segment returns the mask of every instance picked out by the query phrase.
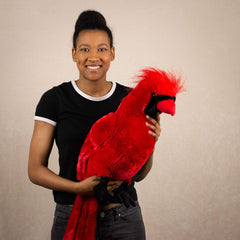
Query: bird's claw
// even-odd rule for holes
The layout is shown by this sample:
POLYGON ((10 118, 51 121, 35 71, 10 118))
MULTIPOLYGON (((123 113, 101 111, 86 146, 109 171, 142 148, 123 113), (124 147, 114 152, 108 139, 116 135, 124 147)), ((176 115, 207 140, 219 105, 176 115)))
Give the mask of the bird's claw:
POLYGON ((125 203, 123 204, 127 207, 130 207, 130 205, 134 206, 136 205, 134 201, 127 191, 128 185, 128 183, 127 182, 123 182, 119 187, 111 192, 112 194, 107 190, 108 183, 110 180, 110 178, 108 177, 104 177, 102 176, 100 180, 100 182, 94 189, 95 196, 99 204, 103 204, 105 205, 111 203, 125 203))
POLYGON ((109 183, 110 179, 109 177, 104 177, 102 176, 98 185, 94 187, 94 193, 97 200, 99 204, 109 204, 111 202, 110 199, 111 195, 109 193, 107 189, 108 181, 109 183))

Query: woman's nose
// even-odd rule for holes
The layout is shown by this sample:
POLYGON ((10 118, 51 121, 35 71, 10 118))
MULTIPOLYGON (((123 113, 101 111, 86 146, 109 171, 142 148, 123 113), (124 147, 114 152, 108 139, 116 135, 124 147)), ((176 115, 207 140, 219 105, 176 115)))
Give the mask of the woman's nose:
POLYGON ((95 61, 99 60, 99 57, 97 52, 91 52, 88 57, 88 60, 91 61, 95 61))
POLYGON ((89 56, 88 61, 95 62, 99 60, 99 58, 95 57, 90 57, 89 56))

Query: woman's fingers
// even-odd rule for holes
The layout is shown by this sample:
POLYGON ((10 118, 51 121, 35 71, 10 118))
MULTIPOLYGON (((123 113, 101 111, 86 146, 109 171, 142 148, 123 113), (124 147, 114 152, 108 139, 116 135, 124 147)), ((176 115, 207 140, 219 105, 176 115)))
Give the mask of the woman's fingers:
POLYGON ((149 133, 149 134, 153 136, 155 140, 155 142, 157 141, 160 135, 161 131, 160 122, 160 118, 159 114, 158 114, 156 119, 154 119, 150 117, 147 114, 146 117, 148 121, 149 119, 149 122, 146 122, 146 125, 150 128, 149 133))
POLYGON ((118 180, 114 181, 109 181, 107 188, 107 190, 112 191, 118 188, 123 182, 124 181, 118 180))

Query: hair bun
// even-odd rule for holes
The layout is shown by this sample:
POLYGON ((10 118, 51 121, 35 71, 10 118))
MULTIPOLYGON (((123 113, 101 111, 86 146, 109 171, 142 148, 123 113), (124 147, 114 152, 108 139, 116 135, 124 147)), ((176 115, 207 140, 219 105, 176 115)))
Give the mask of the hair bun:
POLYGON ((108 27, 105 19, 103 15, 100 13, 96 11, 92 10, 88 10, 81 13, 78 18, 75 25, 75 30, 73 36, 73 46, 76 50, 76 43, 79 33, 84 30, 100 30, 105 31, 108 35, 110 42, 110 47, 114 46, 113 45, 113 39, 111 30, 108 27))
POLYGON ((89 27, 98 25, 102 25, 106 26, 106 21, 103 15, 100 13, 96 11, 91 10, 87 10, 87 11, 82 12, 79 17, 76 23, 75 28, 76 29, 80 27, 89 27))

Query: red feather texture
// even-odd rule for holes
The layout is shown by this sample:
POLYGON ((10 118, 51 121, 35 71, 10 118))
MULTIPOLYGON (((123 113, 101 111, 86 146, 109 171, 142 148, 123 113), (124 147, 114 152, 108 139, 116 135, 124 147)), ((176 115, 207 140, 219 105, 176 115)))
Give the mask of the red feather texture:
POLYGON ((146 68, 142 70, 141 70, 140 74, 135 77, 137 77, 137 81, 135 82, 139 83, 147 85, 147 86, 142 87, 142 91, 146 91, 144 90, 149 88, 152 93, 156 93, 160 95, 164 95, 175 96, 179 93, 183 91, 184 91, 184 85, 180 77, 175 76, 174 74, 170 72, 166 72, 156 68, 146 68))
MULTIPOLYGON (((141 71, 137 78, 138 82, 137 86, 124 98, 115 113, 111 113, 98 120, 92 127, 81 150, 78 161, 77 168, 77 179, 82 180, 94 175, 105 176, 117 180, 122 180, 130 182, 132 177, 140 170, 153 151, 155 143, 154 138, 148 133, 148 129, 145 124, 146 120, 144 110, 151 98, 151 94, 156 94, 174 96, 179 92, 183 90, 183 85, 180 78, 176 78, 173 74, 162 71, 158 69, 149 68, 141 71)), ((78 195, 74 204, 72 212, 69 219, 64 238, 66 240, 80 239, 81 240, 95 240, 96 221, 98 205, 95 197, 85 197, 78 195)))

